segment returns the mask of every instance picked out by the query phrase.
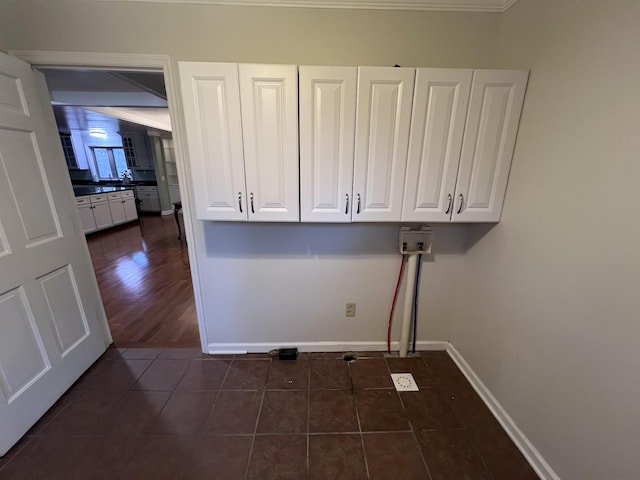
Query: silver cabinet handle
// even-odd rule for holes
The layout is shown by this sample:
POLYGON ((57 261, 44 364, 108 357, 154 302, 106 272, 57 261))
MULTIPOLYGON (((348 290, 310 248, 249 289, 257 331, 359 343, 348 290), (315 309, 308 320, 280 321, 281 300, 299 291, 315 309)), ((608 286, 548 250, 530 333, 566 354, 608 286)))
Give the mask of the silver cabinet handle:
POLYGON ((359 214, 360 214, 361 198, 361 196, 358 192, 357 197, 357 206, 356 213, 359 214))
POLYGON ((464 200, 463 194, 460 194, 459 197, 460 202, 459 207, 457 211, 457 214, 460 214, 463 208, 464 200))
POLYGON ((240 213, 243 213, 242 204, 242 193, 240 192, 238 192, 238 197, 239 209, 240 213))
POLYGON ((349 193, 345 194, 346 200, 345 210, 345 214, 348 214, 349 206, 349 193))
POLYGON ((254 207, 254 196, 253 192, 250 193, 250 197, 251 213, 254 214, 255 214, 254 207))
POLYGON ((448 194, 448 206, 445 212, 445 214, 449 214, 451 210, 452 204, 453 199, 451 194, 448 194))

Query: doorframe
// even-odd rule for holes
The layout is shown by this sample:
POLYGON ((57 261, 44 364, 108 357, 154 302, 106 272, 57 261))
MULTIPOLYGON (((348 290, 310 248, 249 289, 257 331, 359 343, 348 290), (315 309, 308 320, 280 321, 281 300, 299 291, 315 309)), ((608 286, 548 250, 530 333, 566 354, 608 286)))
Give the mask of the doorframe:
MULTIPOLYGON (((172 127, 172 136, 175 143, 176 165, 180 185, 185 235, 187 242, 195 247, 188 250, 195 305, 202 351, 206 353, 208 346, 199 276, 199 265, 197 261, 195 234, 191 214, 192 210, 191 189, 186 143, 185 126, 180 93, 177 78, 177 64, 170 55, 158 54, 138 54, 29 50, 9 50, 8 54, 31 64, 33 68, 83 68, 163 71, 165 86, 172 127)), ((110 335, 110 326, 105 315, 104 319, 106 330, 110 335)))

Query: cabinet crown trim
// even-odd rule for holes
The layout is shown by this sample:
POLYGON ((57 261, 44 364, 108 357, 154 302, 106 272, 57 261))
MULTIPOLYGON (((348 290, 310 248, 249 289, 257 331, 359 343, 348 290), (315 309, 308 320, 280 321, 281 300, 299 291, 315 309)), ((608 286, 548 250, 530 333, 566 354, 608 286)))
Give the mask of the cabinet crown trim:
POLYGON ((285 7, 319 8, 338 9, 421 10, 448 11, 495 12, 504 12, 517 2, 517 0, 101 0, 105 1, 120 1, 156 3, 193 4, 239 6, 285 7))

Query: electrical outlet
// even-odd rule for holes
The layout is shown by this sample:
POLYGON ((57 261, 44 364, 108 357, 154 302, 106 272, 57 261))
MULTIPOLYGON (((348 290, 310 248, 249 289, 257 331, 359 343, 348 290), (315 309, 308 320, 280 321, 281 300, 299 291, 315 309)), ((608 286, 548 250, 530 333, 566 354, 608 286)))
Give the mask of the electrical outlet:
POLYGON ((356 315, 356 304, 354 303, 347 303, 346 305, 345 316, 348 317, 355 317, 356 315))

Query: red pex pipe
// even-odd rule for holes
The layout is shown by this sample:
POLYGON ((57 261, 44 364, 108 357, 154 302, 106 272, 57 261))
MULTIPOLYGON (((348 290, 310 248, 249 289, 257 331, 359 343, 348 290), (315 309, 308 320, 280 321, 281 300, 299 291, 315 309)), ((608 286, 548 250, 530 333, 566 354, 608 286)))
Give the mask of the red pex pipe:
POLYGON ((403 254, 401 257, 401 264, 397 282, 393 299, 391 309, 388 325, 387 340, 387 349, 388 353, 391 353, 390 347, 391 339, 391 332, 393 316, 398 295, 399 289, 402 279, 405 263, 405 258, 403 254))

